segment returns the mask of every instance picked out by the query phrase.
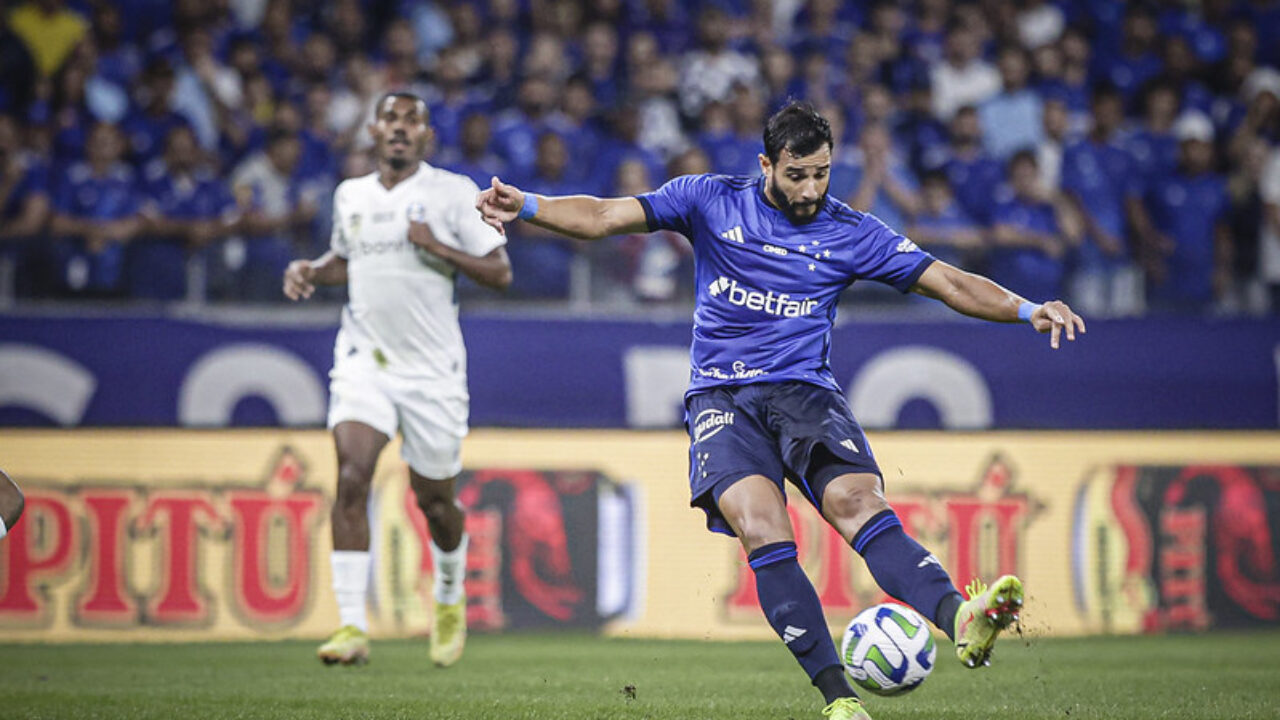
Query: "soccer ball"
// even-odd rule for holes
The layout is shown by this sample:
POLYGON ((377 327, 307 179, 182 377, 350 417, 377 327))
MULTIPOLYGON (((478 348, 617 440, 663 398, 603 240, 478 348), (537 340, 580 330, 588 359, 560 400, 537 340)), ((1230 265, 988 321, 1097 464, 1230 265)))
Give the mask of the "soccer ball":
POLYGON ((859 686, 879 695, 894 695, 909 692, 921 684, 932 671, 936 657, 936 644, 925 620, 913 610, 903 605, 887 603, 867 608, 854 617, 845 630, 841 648, 841 659, 847 672, 859 686))

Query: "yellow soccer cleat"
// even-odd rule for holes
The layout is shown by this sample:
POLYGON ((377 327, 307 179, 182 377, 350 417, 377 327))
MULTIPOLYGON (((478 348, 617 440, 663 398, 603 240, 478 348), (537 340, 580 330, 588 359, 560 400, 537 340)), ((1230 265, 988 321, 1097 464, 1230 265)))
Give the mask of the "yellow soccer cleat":
POLYGON ((430 639, 430 658, 437 667, 449 667, 461 657, 466 641, 466 599, 464 598, 457 603, 445 605, 437 602, 435 612, 435 624, 430 639))
POLYGON ((1023 603, 1023 588, 1019 579, 1011 574, 998 578, 989 589, 977 578, 965 588, 969 598, 960 606, 955 619, 955 639, 957 656, 964 665, 973 668, 989 665, 992 647, 1000 632, 1018 620, 1023 603))
POLYGON ((363 664, 369 662, 370 650, 369 638, 366 633, 353 625, 346 625, 337 630, 327 641, 318 648, 317 655, 322 662, 327 665, 339 664, 348 665, 363 664))
POLYGON ((844 697, 836 700, 824 708, 822 712, 823 716, 832 720, 871 720, 870 715, 866 712, 858 698, 852 697, 844 697))

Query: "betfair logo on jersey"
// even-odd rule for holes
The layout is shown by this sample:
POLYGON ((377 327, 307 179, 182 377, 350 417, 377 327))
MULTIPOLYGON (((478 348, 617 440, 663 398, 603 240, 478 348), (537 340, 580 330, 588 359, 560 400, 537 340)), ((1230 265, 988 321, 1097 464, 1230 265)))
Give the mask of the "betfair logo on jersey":
POLYGON ((734 423, 735 413, 712 408, 708 408, 699 413, 694 419, 694 444, 698 443, 715 435, 734 423))
POLYGON ((742 286, 735 280, 721 276, 708 285, 708 290, 711 297, 723 297, 734 305, 780 317, 797 317, 811 314, 819 304, 817 300, 805 299, 794 299, 787 293, 776 294, 772 291, 757 291, 742 286))
POLYGON ((736 226, 721 233, 720 236, 725 239, 741 244, 745 244, 745 240, 743 234, 741 226, 736 226))

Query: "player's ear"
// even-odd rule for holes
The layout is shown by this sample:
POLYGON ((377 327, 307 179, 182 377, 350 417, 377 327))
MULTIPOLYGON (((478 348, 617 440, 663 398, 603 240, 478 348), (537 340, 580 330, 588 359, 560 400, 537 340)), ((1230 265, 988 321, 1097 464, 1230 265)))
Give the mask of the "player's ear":
POLYGON ((769 159, 765 154, 758 154, 758 160, 761 171, 763 175, 767 176, 771 175, 772 164, 769 159))

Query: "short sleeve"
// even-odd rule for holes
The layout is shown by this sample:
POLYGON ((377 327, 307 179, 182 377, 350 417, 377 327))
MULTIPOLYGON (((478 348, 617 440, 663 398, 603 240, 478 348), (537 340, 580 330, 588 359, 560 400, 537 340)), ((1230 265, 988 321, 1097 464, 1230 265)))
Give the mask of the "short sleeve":
POLYGON ((672 230, 691 238, 692 234, 692 215, 705 197, 710 180, 708 175, 685 175, 670 180, 655 191, 635 196, 644 209, 647 226, 650 232, 661 230, 672 230))
POLYGON ((475 200, 480 190, 475 182, 467 177, 460 175, 454 195, 454 200, 448 214, 450 225, 462 251, 477 257, 484 257, 497 248, 505 245, 505 237, 485 222, 475 207, 475 200))
POLYGON ((861 236, 855 243, 853 274, 856 279, 874 280, 891 286, 904 293, 909 291, 923 273, 936 260, 932 255, 918 247, 913 241, 891 229, 873 215, 867 214, 857 228, 861 236))
POLYGON ((342 219, 342 187, 340 186, 335 192, 333 207, 332 225, 330 247, 335 254, 343 258, 349 258, 350 252, 349 238, 345 235, 342 219))

